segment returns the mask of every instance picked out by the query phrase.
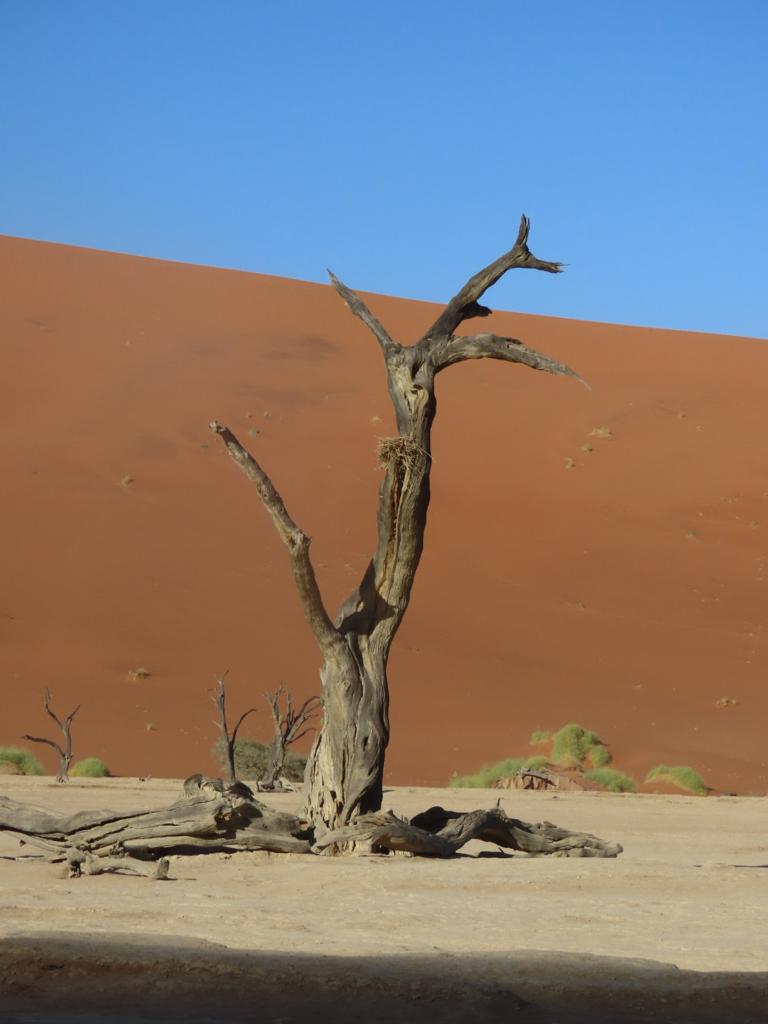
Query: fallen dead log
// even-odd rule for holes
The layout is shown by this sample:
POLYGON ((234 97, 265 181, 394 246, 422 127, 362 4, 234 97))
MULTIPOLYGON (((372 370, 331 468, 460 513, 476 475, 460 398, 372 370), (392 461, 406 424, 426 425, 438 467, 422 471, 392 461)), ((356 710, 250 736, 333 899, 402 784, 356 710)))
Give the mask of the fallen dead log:
POLYGON ((622 851, 621 845, 605 841, 591 834, 572 832, 547 822, 532 824, 508 817, 501 808, 464 813, 454 812, 435 806, 407 821, 387 811, 362 816, 349 825, 325 834, 315 841, 315 848, 320 851, 353 843, 369 843, 372 850, 404 851, 423 856, 452 857, 470 840, 476 839, 532 855, 543 855, 577 857, 617 857, 622 851))
POLYGON ((185 782, 183 797, 167 808, 147 812, 121 813, 110 811, 81 812, 70 816, 59 815, 0 797, 0 830, 42 851, 48 861, 84 865, 78 873, 94 874, 118 869, 116 864, 98 869, 97 859, 133 858, 154 860, 173 854, 204 852, 235 852, 241 850, 265 850, 277 852, 310 853, 310 844, 302 834, 302 824, 296 816, 273 810, 255 800, 251 791, 241 783, 225 788, 220 781, 194 776, 185 782))
POLYGON ((66 862, 72 876, 122 870, 147 873, 135 865, 135 860, 156 861, 175 855, 256 850, 303 854, 367 848, 374 852, 404 851, 419 856, 450 858, 473 838, 531 855, 582 857, 617 857, 623 847, 586 833, 572 832, 547 822, 530 824, 508 816, 500 807, 463 813, 433 807, 408 821, 389 811, 370 813, 339 829, 313 836, 299 818, 257 802, 251 790, 241 782, 227 787, 221 781, 195 775, 185 782, 183 796, 168 808, 126 814, 107 810, 82 812, 67 817, 0 797, 0 830, 40 850, 48 862, 66 862))

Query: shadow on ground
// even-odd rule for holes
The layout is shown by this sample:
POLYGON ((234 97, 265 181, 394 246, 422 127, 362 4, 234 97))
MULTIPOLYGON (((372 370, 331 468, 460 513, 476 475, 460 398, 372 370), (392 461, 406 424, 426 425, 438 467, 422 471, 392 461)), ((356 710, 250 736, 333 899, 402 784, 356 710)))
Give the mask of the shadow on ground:
POLYGON ((0 941, 0 1023, 5 1024, 216 1024, 220 1021, 230 1024, 346 1024, 423 1021, 451 1024, 506 1021, 516 1024, 706 1024, 762 1024, 768 1002, 768 973, 698 973, 651 961, 565 953, 533 952, 487 955, 382 956, 378 959, 233 950, 217 944, 172 936, 57 935, 15 936, 0 941))

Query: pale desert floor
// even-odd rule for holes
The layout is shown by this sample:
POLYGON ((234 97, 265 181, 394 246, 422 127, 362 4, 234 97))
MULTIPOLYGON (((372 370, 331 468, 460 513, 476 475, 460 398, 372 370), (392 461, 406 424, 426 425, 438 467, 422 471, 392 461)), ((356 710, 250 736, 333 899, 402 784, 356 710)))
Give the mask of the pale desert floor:
MULTIPOLYGON (((449 861, 396 857, 327 858, 258 854, 173 859, 168 883, 121 875, 65 880, 55 866, 34 860, 12 861, 19 846, 0 835, 0 1021, 35 1024, 53 1021, 257 1020, 276 1022, 370 1020, 614 1021, 768 1021, 768 798, 502 793, 502 807, 525 820, 546 820, 622 842, 626 852, 617 860, 466 856, 449 861)), ((55 785, 51 779, 8 778, 0 784, 2 794, 55 810, 156 807, 172 803, 181 788, 177 781, 120 779, 55 785)), ((437 802, 458 810, 494 804, 499 792, 403 788, 386 792, 385 805, 409 816, 437 802)), ((297 807, 298 796, 264 797, 285 809, 297 807)), ((496 848, 474 843, 468 854, 496 848)))

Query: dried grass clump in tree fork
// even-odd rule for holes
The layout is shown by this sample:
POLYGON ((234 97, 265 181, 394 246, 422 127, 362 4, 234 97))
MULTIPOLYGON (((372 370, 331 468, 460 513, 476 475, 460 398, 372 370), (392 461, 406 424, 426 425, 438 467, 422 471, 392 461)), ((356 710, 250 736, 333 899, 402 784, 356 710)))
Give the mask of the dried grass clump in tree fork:
POLYGON ((420 455, 430 459, 432 455, 413 439, 409 437, 395 436, 397 437, 378 438, 377 455, 380 464, 384 467, 394 464, 398 464, 405 468, 411 469, 415 467, 420 455))

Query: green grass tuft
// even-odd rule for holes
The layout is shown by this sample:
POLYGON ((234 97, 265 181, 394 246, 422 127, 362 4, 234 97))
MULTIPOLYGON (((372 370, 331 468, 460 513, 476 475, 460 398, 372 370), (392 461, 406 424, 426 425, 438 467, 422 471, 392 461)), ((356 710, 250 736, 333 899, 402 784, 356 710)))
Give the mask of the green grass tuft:
POLYGON ((661 764, 650 771, 646 777, 646 782, 659 781, 670 781, 680 788, 697 795, 707 795, 711 789, 706 785, 701 777, 695 770, 688 766, 670 766, 661 764))
POLYGON ((532 732, 530 739, 530 745, 536 745, 544 743, 548 741, 552 738, 552 731, 540 730, 532 732))
POLYGON ((507 758, 493 764, 485 765, 475 773, 461 776, 454 776, 449 782, 449 786, 456 788, 494 788, 500 779, 511 777, 523 768, 538 769, 548 764, 548 759, 540 754, 526 758, 507 758))
POLYGON ((89 757, 80 760, 75 763, 70 770, 69 774, 74 777, 87 778, 102 778, 109 777, 111 773, 101 759, 94 757, 89 757))
POLYGON ((584 777, 589 780, 593 781, 602 786, 610 792, 636 792, 636 784, 633 779, 614 769, 606 767, 599 767, 585 773, 584 777))
POLYGON ((39 760, 31 753, 23 748, 0 746, 0 774, 5 764, 14 774, 31 775, 43 775, 43 768, 39 760))
POLYGON ((535 755, 525 759, 522 767, 526 769, 537 770, 544 768, 549 764, 549 759, 544 755, 535 755))
POLYGON ((555 733, 553 739, 552 759, 554 763, 564 767, 581 767, 587 755, 595 766, 600 766, 599 762, 602 757, 602 766, 610 762, 610 755, 598 735, 594 731, 586 730, 575 722, 564 726, 555 733), (602 754, 595 753, 601 748, 606 753, 602 754), (599 759, 597 764, 593 758, 599 759))
POLYGON ((595 769, 603 768, 611 764, 612 760, 612 756, 609 750, 604 745, 598 745, 590 749, 587 754, 587 759, 595 769))

